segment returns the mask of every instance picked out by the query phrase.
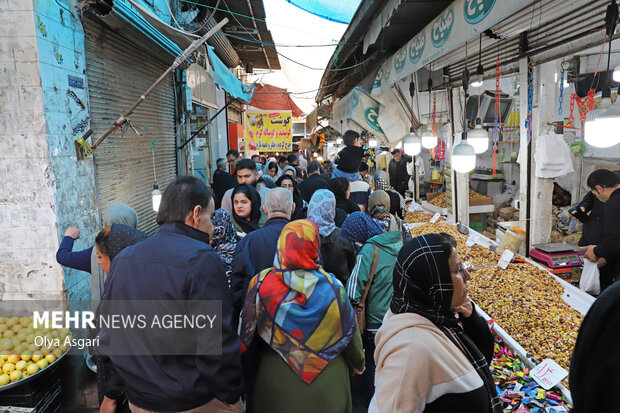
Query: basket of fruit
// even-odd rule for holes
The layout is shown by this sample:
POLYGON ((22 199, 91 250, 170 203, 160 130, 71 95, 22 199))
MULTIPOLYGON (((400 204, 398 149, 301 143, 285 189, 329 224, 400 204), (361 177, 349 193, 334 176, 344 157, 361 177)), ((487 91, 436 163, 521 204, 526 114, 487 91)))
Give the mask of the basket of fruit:
POLYGON ((0 392, 13 388, 42 375, 56 365, 70 350, 72 339, 70 329, 35 328, 32 315, 23 317, 0 317, 0 392))

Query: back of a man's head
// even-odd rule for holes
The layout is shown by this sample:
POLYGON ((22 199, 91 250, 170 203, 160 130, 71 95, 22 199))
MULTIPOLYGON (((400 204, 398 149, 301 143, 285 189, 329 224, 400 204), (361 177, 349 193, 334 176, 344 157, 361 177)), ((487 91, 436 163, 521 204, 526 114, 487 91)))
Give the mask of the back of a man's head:
POLYGON ((193 176, 179 176, 164 191, 157 216, 157 223, 160 225, 173 222, 184 223, 188 214, 193 211, 196 206, 200 205, 205 210, 211 201, 212 196, 205 183, 201 180, 193 176))
POLYGON ((226 159, 222 158, 218 158, 220 159, 217 159, 216 164, 217 168, 222 168, 226 163, 226 159))
POLYGON ((317 160, 313 160, 308 164, 307 169, 308 175, 311 175, 316 173, 320 173, 320 164, 317 160))
POLYGON ((233 149, 231 149, 226 153, 226 157, 233 156, 235 160, 236 159, 239 158, 240 154, 237 150, 233 149))
POLYGON ((359 133, 356 132, 352 130, 348 130, 344 133, 343 137, 343 141, 346 146, 353 146, 355 145, 355 141, 360 137, 359 133))
POLYGON ((620 184, 620 178, 616 172, 610 170, 604 169, 600 169, 591 173, 587 179, 587 183, 588 187, 592 189, 596 189, 596 186, 600 186, 603 188, 612 188, 619 184, 620 184))
POLYGON ((278 163, 281 165, 285 164, 289 161, 288 160, 287 156, 281 155, 280 155, 278 159, 278 163))
POLYGON ((251 156, 251 160, 255 162, 256 163, 258 163, 260 160, 260 156, 257 154, 255 154, 251 156))
POLYGON ((292 194, 289 190, 282 188, 277 188, 277 187, 270 190, 266 196, 264 207, 269 219, 275 214, 284 215, 290 219, 292 214, 293 202, 293 198, 292 194))
POLYGON ((287 160, 289 165, 296 165, 299 159, 298 159, 297 155, 293 154, 289 154, 291 155, 288 155, 287 160))

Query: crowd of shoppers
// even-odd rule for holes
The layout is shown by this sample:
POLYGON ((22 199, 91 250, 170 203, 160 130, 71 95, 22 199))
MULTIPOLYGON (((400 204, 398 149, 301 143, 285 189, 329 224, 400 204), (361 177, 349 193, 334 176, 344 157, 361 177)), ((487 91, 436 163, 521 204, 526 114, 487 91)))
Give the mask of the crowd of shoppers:
MULTIPOLYGON (((69 227, 56 257, 61 264, 93 273, 93 301, 186 300, 213 300, 221 303, 219 354, 167 355, 150 354, 134 355, 98 354, 96 358, 101 411, 121 411, 123 406, 135 413, 170 411, 215 412, 448 412, 501 412, 501 405, 488 366, 493 353, 493 336, 467 296, 467 281, 471 278, 456 252, 456 241, 447 234, 429 234, 412 239, 408 227, 403 223, 404 203, 400 189, 390 186, 386 172, 374 174, 375 191, 365 190, 363 176, 350 169, 361 153, 354 132, 348 135, 349 144, 330 180, 326 182, 320 163, 312 160, 304 169, 289 156, 262 165, 260 158, 242 159, 233 151, 228 157, 234 176, 218 162, 212 193, 202 180, 189 176, 179 177, 165 189, 157 216, 159 228, 151 237, 137 230, 136 212, 125 204, 113 204, 104 214, 103 226, 92 248, 72 253, 73 240, 79 237, 79 228, 69 227), (351 186, 357 186, 368 198, 352 201, 351 186)), ((613 275, 618 261, 617 203, 620 183, 617 176, 598 171, 587 180, 594 196, 602 203, 601 219, 605 224, 596 245, 586 246, 587 252, 613 275)), ((579 338, 580 348, 595 349, 603 343, 579 338)), ((603 303, 595 311, 604 315, 618 307, 603 303)), ((150 345, 132 339, 129 351, 150 345)), ((399 160, 389 173, 399 177, 399 160)), ((582 369, 590 368, 583 357, 578 360, 582 369)), ((617 288, 605 298, 617 296, 617 288)), ((97 334, 109 338, 103 328, 97 334)))

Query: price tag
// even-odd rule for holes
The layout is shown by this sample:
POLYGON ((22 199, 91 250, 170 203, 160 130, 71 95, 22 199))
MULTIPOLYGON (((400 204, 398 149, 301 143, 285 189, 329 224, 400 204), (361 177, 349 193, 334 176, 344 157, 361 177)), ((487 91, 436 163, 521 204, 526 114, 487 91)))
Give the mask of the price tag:
POLYGON ((503 269, 506 269, 508 265, 514 256, 513 252, 509 250, 505 250, 502 255, 498 263, 498 266, 503 269))
POLYGON ((477 238, 478 234, 474 232, 471 232, 466 242, 466 246, 471 247, 477 242, 477 238))
POLYGON ((432 218, 431 217, 430 223, 436 223, 440 217, 440 214, 439 213, 435 213, 432 218))
POLYGON ((417 210, 422 210, 422 207, 414 201, 412 201, 409 207, 409 211, 411 212, 415 212, 417 210))
POLYGON ((530 374, 538 384, 546 390, 550 389, 556 385, 568 375, 568 371, 564 369, 551 359, 546 359, 533 369, 530 374))

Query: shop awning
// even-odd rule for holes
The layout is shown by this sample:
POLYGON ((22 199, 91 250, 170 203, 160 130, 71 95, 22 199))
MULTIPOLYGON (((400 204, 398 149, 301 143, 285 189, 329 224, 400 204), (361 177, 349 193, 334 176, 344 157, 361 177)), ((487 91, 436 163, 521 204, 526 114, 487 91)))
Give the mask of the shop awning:
POLYGON ((287 0, 287 2, 296 6, 303 10, 325 19, 339 23, 348 24, 351 20, 361 1, 359 0, 287 0))
POLYGON ((340 122, 342 121, 342 133, 349 129, 357 130, 359 132, 363 130, 371 133, 378 138, 388 143, 388 141, 377 120, 379 113, 379 109, 380 103, 360 88, 356 87, 350 92, 337 102, 333 106, 332 120, 330 120, 330 124, 337 129, 340 129, 340 122), (351 122, 355 124, 358 127, 351 127, 351 122))
POLYGON ((214 83, 233 97, 249 103, 252 98, 254 87, 243 84, 216 55, 210 47, 208 47, 208 54, 211 65, 211 74, 214 80, 214 83))
POLYGON ((534 1, 535 0, 512 0, 508 1, 488 0, 481 1, 457 0, 451 4, 434 20, 430 23, 412 39, 383 63, 377 75, 371 94, 378 97, 391 85, 404 78, 409 76, 443 55, 463 46, 466 42, 478 36, 487 29, 508 18, 534 1))
POLYGON ((251 99, 248 105, 264 110, 270 110, 291 111, 294 117, 300 117, 303 113, 303 112, 290 97, 286 89, 267 84, 257 84, 251 99))

